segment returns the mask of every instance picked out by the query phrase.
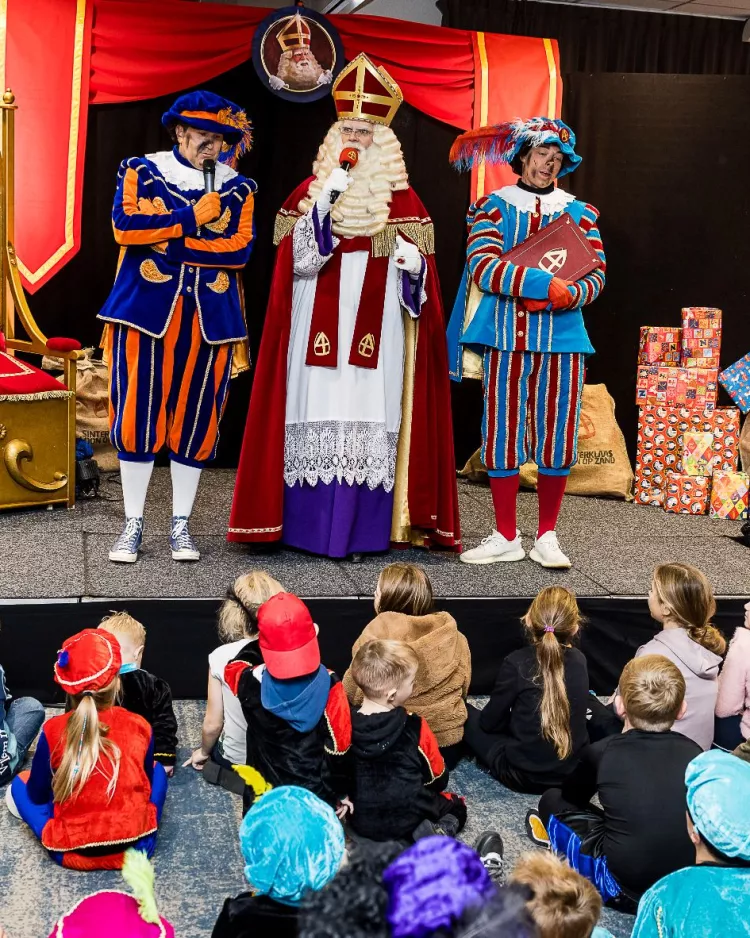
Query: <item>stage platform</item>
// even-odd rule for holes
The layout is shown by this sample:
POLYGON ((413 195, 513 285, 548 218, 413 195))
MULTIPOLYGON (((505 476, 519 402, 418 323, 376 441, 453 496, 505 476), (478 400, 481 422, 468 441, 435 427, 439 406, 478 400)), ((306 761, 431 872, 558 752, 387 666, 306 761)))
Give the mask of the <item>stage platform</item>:
MULTIPOLYGON (((619 501, 569 496, 564 502, 558 530, 561 544, 574 560, 569 571, 547 571, 528 559, 520 563, 473 566, 462 564, 455 553, 403 550, 365 558, 361 563, 323 559, 284 549, 260 553, 225 540, 234 481, 233 470, 208 470, 204 475, 190 528, 203 554, 199 564, 174 563, 167 542, 171 510, 171 487, 168 468, 156 468, 149 491, 142 557, 133 565, 111 564, 106 555, 123 522, 119 474, 105 476, 98 499, 80 501, 74 510, 20 512, 0 515, 0 622, 0 658, 18 686, 19 673, 25 675, 23 690, 53 699, 49 662, 63 637, 79 628, 96 624, 109 609, 126 608, 141 617, 149 630, 146 664, 171 681, 176 697, 197 697, 205 695, 205 656, 215 643, 214 620, 218 602, 236 576, 256 566, 267 570, 291 591, 307 599, 321 627, 321 644, 327 664, 337 670, 347 666, 352 642, 372 615, 372 597, 380 569, 393 560, 417 561, 427 568, 440 606, 452 612, 469 639, 474 658, 473 693, 488 693, 500 657, 524 641, 518 621, 529 600, 544 586, 555 582, 573 588, 590 623, 583 638, 595 690, 607 693, 633 651, 655 631, 645 601, 654 565, 668 561, 686 561, 701 567, 709 577, 720 600, 717 622, 729 635, 741 620, 742 597, 750 596, 750 551, 739 541, 739 523, 672 514, 619 501), (173 656, 174 642, 194 646, 196 654, 173 656), (46 651, 44 656, 29 655, 30 642, 46 651)), ((472 547, 494 527, 489 489, 460 481, 459 492, 464 544, 472 547)), ((536 526, 536 495, 528 492, 519 497, 519 525, 529 550, 536 526)))

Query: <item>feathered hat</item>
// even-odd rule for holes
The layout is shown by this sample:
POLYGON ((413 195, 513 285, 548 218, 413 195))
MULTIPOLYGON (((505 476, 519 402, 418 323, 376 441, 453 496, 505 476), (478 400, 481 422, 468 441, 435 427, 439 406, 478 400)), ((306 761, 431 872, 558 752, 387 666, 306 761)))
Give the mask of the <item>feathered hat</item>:
POLYGON ((245 111, 231 101, 209 91, 196 91, 184 95, 177 99, 167 112, 162 115, 161 122, 167 129, 171 124, 179 123, 209 132, 223 134, 224 140, 220 160, 235 168, 240 157, 250 150, 252 143, 252 125, 245 111))
POLYGON ((469 170, 477 163, 507 163, 519 176, 521 171, 519 156, 524 149, 553 144, 559 146, 564 158, 559 177, 575 170, 582 159, 575 151, 576 137, 570 127, 561 120, 544 117, 535 117, 525 121, 518 119, 469 131, 461 135, 455 140, 450 153, 450 161, 455 168, 461 171, 469 170))

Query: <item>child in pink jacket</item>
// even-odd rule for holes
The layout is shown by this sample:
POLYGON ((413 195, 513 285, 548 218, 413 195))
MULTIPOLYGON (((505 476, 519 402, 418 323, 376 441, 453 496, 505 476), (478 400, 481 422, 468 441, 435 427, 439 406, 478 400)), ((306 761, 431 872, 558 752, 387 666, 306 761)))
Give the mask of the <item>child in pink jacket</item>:
POLYGON ((737 628, 730 644, 723 667, 718 680, 719 687, 715 711, 715 744, 724 749, 732 751, 745 740, 750 738, 750 601, 745 606, 744 627, 737 628))

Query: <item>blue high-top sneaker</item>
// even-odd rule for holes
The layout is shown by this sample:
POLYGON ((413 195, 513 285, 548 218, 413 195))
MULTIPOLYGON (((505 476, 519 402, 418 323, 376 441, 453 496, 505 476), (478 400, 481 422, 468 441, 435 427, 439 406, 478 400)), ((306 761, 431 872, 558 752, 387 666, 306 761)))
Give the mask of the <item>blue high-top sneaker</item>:
POLYGON ((108 555, 110 561, 124 563, 134 563, 138 558, 138 552, 141 546, 143 529, 143 517, 129 517, 122 532, 113 545, 108 555))
POLYGON ((169 541, 172 553, 172 558, 177 561, 196 561, 200 559, 200 553, 188 529, 188 517, 172 516, 172 527, 169 541))

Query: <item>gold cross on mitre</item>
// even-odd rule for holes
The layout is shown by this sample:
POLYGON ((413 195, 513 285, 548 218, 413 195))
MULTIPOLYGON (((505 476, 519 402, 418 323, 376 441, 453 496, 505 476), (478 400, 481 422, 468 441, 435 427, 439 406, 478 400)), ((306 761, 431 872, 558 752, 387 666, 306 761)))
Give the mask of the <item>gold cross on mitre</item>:
POLYGON ((363 53, 359 53, 340 73, 333 85, 332 93, 336 107, 339 120, 362 120, 374 122, 389 126, 403 100, 403 95, 399 87, 382 66, 377 66, 363 53))
POLYGON ((290 17, 286 25, 281 29, 277 35, 277 39, 281 48, 282 52, 293 51, 303 49, 309 49, 311 45, 311 29, 305 20, 298 13, 290 17))

